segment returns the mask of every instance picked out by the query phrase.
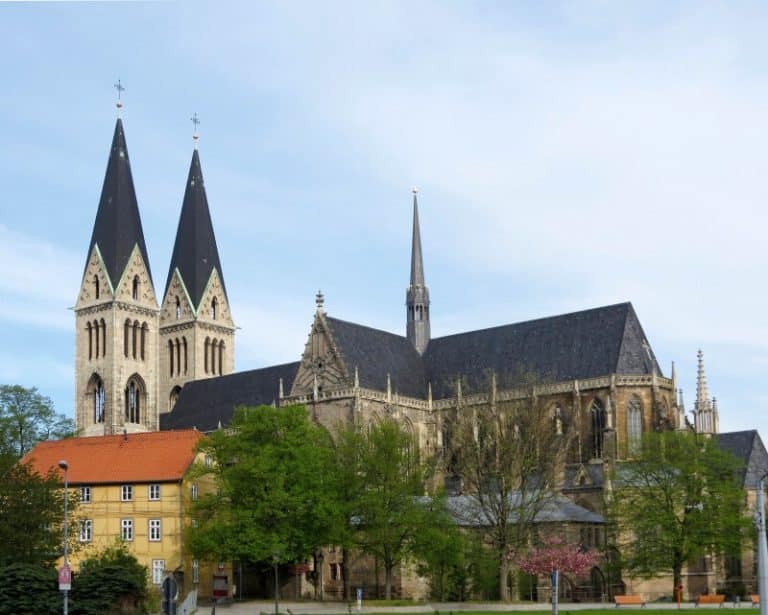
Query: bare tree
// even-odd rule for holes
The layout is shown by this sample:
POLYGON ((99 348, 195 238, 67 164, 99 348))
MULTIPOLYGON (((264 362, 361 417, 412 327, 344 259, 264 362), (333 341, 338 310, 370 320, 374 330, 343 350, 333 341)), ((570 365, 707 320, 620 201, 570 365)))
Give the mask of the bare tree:
POLYGON ((536 388, 531 383, 528 395, 513 399, 511 394, 497 391, 495 375, 491 373, 486 393, 470 396, 459 402, 455 418, 448 428, 450 442, 446 443, 449 469, 460 478, 465 505, 459 514, 473 517, 466 522, 485 527, 487 539, 495 551, 499 565, 500 595, 502 600, 510 600, 508 579, 516 560, 508 555, 523 553, 529 544, 534 524, 543 508, 554 499, 559 474, 574 436, 576 420, 567 420, 558 409, 546 408, 536 395, 536 388))

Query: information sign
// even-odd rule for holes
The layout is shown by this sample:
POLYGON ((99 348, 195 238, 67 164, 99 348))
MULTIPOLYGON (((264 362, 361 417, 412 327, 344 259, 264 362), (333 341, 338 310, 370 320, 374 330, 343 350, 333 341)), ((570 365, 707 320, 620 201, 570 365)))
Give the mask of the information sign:
POLYGON ((58 574, 59 590, 63 591, 66 590, 71 590, 71 569, 67 563, 59 569, 58 574))

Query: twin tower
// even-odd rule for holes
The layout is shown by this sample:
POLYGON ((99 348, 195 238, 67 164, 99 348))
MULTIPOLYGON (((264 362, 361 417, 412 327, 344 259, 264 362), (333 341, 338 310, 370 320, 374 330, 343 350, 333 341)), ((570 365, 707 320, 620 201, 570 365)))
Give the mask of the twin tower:
POLYGON ((104 435, 123 432, 159 430, 159 413, 171 410, 185 382, 231 373, 234 366, 234 327, 206 196, 198 151, 194 150, 187 180, 176 238, 161 304, 153 282, 132 176, 122 121, 118 119, 116 125, 81 287, 76 304, 75 419, 80 435, 104 435))

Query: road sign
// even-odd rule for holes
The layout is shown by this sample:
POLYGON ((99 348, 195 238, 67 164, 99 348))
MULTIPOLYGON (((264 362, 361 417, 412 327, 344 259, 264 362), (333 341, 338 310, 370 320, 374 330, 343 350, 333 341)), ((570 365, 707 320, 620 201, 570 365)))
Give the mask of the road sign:
POLYGON ((71 590, 71 569, 67 563, 59 569, 58 574, 59 590, 63 591, 66 590, 71 590))

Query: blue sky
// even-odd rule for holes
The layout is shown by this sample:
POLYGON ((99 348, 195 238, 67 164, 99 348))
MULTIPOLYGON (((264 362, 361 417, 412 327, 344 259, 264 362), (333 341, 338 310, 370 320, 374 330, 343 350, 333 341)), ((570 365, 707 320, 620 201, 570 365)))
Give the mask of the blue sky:
POLYGON ((120 78, 126 87, 124 122, 155 285, 163 290, 192 149, 190 116, 196 111, 202 119, 200 153, 228 291, 238 326, 236 364, 238 370, 298 359, 311 323, 316 289, 322 288, 332 316, 404 333, 404 301, 409 269, 410 187, 419 185, 423 241, 435 336, 631 300, 666 374, 674 359, 689 409, 694 399, 696 350, 703 348, 711 392, 718 397, 722 430, 767 429, 768 295, 764 283, 766 269, 768 98, 768 10, 764 3, 650 2, 591 2, 57 3, 0 4, 0 318, 0 381, 34 385, 54 399, 58 411, 71 413, 73 397, 73 313, 115 122, 113 82, 120 78))

